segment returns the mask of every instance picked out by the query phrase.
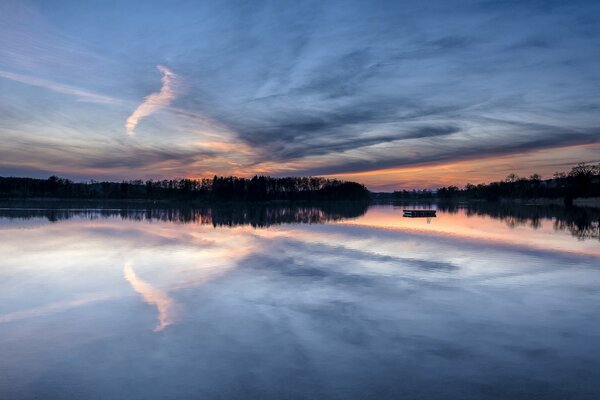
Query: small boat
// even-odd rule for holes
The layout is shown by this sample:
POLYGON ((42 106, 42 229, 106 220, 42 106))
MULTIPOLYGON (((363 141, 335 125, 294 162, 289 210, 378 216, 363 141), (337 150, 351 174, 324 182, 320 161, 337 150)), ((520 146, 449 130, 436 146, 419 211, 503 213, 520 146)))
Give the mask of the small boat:
POLYGON ((406 217, 436 217, 436 210, 426 209, 428 210, 422 209, 417 210, 413 209, 404 209, 403 212, 403 216, 406 217))

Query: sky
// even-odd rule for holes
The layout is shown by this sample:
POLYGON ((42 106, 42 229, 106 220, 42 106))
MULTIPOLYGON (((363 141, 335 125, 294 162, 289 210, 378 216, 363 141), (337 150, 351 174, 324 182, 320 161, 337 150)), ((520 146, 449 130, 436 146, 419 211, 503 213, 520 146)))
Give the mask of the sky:
POLYGON ((53 174, 77 180, 191 178, 219 175, 325 176, 358 181, 373 190, 388 191, 403 188, 431 188, 443 185, 486 182, 503 178, 510 173, 551 177, 553 172, 569 170, 576 162, 600 162, 600 1, 288 1, 166 1, 0 0, 0 176, 48 177, 53 174))

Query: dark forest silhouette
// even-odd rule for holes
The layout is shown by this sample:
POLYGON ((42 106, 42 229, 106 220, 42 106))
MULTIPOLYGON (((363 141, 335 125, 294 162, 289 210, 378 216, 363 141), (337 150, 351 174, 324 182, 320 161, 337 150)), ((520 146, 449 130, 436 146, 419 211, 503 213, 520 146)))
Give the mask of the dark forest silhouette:
POLYGON ((53 176, 47 179, 0 177, 0 198, 30 199, 36 198, 85 199, 189 200, 212 201, 247 201, 251 202, 274 201, 320 201, 341 200, 348 201, 372 199, 379 200, 435 200, 473 199, 493 201, 503 199, 564 199, 565 205, 571 205, 575 198, 600 197, 600 164, 594 165, 580 163, 568 172, 555 173, 553 178, 544 180, 536 173, 525 179, 511 173, 505 180, 478 185, 468 184, 462 188, 455 186, 442 187, 435 190, 404 190, 391 193, 370 193, 364 185, 354 182, 316 177, 293 177, 277 178, 265 176, 255 176, 251 179, 234 177, 216 177, 208 179, 137 180, 118 182, 74 182, 70 180, 53 176))
POLYGON ((269 201, 286 201, 309 200, 319 201, 340 200, 368 200, 369 192, 365 186, 359 183, 314 177, 294 177, 278 178, 263 176, 255 176, 250 179, 234 177, 215 177, 211 179, 199 179, 153 180, 143 181, 139 180, 118 182, 93 182, 80 183, 54 176, 47 179, 0 177, 0 198, 22 198, 105 199, 155 199, 223 201, 248 201, 252 202, 269 201))
POLYGON ((411 191, 405 190, 394 192, 392 197, 396 199, 408 200, 417 199, 472 199, 493 201, 503 199, 537 199, 541 198, 554 199, 564 199, 565 204, 571 205, 574 198, 600 197, 600 164, 594 165, 581 163, 571 169, 568 173, 560 172, 555 173, 553 178, 544 180, 536 173, 527 178, 521 177, 511 173, 505 180, 478 185, 468 184, 463 188, 455 186, 441 187, 434 191, 428 190, 415 190, 411 191))

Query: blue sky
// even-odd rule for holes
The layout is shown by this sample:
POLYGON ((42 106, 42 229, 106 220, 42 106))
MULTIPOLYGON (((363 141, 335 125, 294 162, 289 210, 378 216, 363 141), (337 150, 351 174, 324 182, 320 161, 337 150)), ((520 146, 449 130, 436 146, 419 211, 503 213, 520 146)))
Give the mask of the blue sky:
POLYGON ((56 174, 77 179, 113 179, 211 176, 215 174, 329 175, 361 181, 374 189, 388 189, 498 179, 510 172, 549 174, 579 161, 599 162, 600 118, 600 2, 590 1, 285 2, 171 1, 0 1, 0 175, 41 176, 56 174))

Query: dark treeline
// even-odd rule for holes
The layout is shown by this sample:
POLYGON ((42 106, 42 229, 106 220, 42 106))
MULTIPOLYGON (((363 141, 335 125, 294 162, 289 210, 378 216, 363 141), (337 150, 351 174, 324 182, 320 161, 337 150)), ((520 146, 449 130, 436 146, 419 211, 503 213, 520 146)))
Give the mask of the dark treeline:
POLYGON ((277 178, 262 176, 256 176, 250 179, 234 177, 215 177, 211 179, 150 180, 146 181, 139 180, 118 182, 98 182, 94 181, 82 183, 53 176, 47 179, 0 177, 0 198, 52 198, 75 199, 158 199, 224 201, 275 201, 282 200, 289 201, 306 200, 317 201, 340 200, 363 200, 369 198, 369 193, 365 186, 357 183, 316 177, 293 177, 277 178))
POLYGON ((425 190, 397 191, 392 194, 395 199, 407 200, 420 199, 424 200, 436 198, 441 199, 479 199, 484 200, 517 199, 530 199, 541 198, 556 199, 560 198, 565 200, 565 204, 571 204, 574 198, 600 197, 600 164, 594 165, 581 163, 571 169, 568 173, 560 172, 555 173, 553 178, 544 180, 536 173, 526 178, 511 174, 504 180, 487 184, 467 184, 463 189, 455 186, 442 187, 434 191, 425 190))
POLYGON ((267 227, 273 225, 292 223, 303 223, 310 224, 331 222, 349 218, 356 218, 364 214, 368 207, 368 202, 317 202, 309 204, 283 203, 268 204, 264 203, 190 207, 183 204, 175 204, 171 207, 166 207, 162 204, 156 205, 144 203, 136 204, 134 209, 131 203, 116 203, 107 208, 107 203, 89 203, 77 204, 78 208, 70 208, 74 205, 69 203, 69 208, 61 208, 62 203, 53 204, 46 202, 39 202, 20 204, 12 202, 8 204, 0 203, 0 218, 21 219, 44 218, 51 222, 57 222, 74 218, 88 219, 109 218, 118 218, 126 220, 143 221, 154 221, 195 224, 231 227, 246 225, 250 225, 254 227, 267 227), (6 204, 8 208, 1 207, 6 204))
POLYGON ((444 199, 459 197, 473 199, 497 200, 504 198, 526 199, 541 198, 564 198, 566 204, 571 204, 574 198, 595 197, 600 196, 600 164, 592 165, 581 163, 567 173, 561 172, 555 173, 553 179, 542 180, 538 174, 534 174, 527 178, 520 177, 512 173, 503 181, 476 185, 468 184, 462 189, 452 186, 439 188, 437 192, 438 197, 444 199))
POLYGON ((434 191, 424 189, 426 190, 405 190, 397 191, 393 192, 393 198, 397 199, 406 200, 424 200, 433 199, 437 196, 434 191))

